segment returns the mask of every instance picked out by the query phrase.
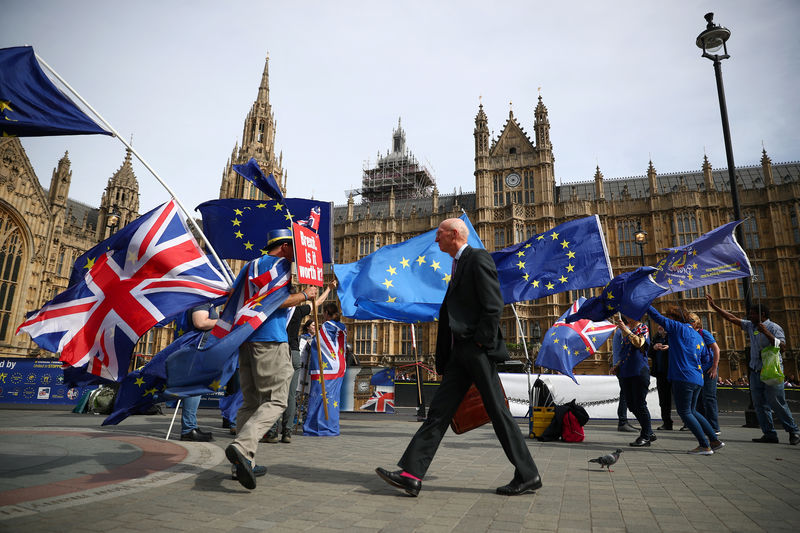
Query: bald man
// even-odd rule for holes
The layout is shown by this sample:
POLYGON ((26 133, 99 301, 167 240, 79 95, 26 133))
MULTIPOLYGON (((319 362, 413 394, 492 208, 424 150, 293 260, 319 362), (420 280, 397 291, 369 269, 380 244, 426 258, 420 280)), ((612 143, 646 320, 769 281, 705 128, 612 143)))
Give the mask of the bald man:
POLYGON ((442 222, 437 229, 436 240, 441 250, 454 258, 453 275, 440 310, 435 360, 436 371, 444 377, 432 400, 428 416, 412 439, 398 464, 402 469, 391 472, 381 468, 375 469, 379 476, 391 485, 402 489, 411 496, 417 496, 421 488, 422 481, 452 418, 470 386, 474 383, 480 393, 496 434, 506 455, 516 469, 511 483, 495 489, 497 493, 503 495, 516 495, 540 488, 542 484, 538 471, 519 428, 506 405, 496 367, 496 362, 508 360, 509 356, 498 324, 504 307, 495 265, 489 253, 482 249, 474 249, 467 244, 469 232, 463 219, 451 218, 442 222))

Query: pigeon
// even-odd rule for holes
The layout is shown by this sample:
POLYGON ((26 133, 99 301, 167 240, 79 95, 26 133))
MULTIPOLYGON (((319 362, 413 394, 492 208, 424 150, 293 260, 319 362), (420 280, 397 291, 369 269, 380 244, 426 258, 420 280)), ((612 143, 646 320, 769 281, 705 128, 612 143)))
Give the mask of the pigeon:
POLYGON ((614 452, 594 459, 590 459, 589 462, 598 463, 601 465, 602 470, 603 466, 607 467, 609 472, 613 472, 610 467, 618 461, 620 455, 623 451, 622 449, 618 449, 614 452))

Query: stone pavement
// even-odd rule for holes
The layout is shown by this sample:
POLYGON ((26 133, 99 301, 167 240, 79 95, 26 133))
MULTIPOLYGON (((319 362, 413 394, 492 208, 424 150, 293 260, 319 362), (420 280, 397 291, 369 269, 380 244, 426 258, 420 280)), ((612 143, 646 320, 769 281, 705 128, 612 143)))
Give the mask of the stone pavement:
POLYGON ((494 488, 510 481, 513 472, 489 426, 461 435, 447 433, 417 499, 385 484, 373 471, 376 466, 392 468, 419 424, 410 415, 342 414, 342 436, 329 438, 295 436, 291 444, 261 444, 256 460, 270 469, 253 492, 230 479, 230 467, 222 451, 231 439, 215 410, 200 410, 200 426, 216 433, 214 443, 185 443, 163 440, 169 423, 168 415, 131 417, 117 427, 100 428, 101 417, 61 411, 2 409, 0 413, 0 531, 228 531, 250 533, 261 531, 418 531, 422 532, 533 531, 796 531, 800 522, 800 446, 789 446, 787 433, 780 433, 781 445, 750 443, 761 432, 740 427, 744 415, 722 415, 724 450, 705 458, 684 453, 697 444, 688 432, 661 432, 651 448, 633 449, 626 445, 636 434, 617 433, 614 421, 589 421, 584 444, 527 442, 542 473, 544 488, 515 498, 495 495, 494 488), (611 474, 586 461, 619 447, 625 451, 611 474))

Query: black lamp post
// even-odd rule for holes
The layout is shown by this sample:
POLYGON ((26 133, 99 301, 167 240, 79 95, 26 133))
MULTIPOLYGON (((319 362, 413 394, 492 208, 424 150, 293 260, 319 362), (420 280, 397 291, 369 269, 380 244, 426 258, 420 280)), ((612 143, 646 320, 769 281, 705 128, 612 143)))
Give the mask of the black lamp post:
MULTIPOLYGON (((741 216, 735 172, 735 167, 732 149, 728 116, 721 67, 721 60, 729 58, 726 43, 731 34, 730 30, 719 25, 713 24, 713 13, 708 13, 704 16, 707 23, 706 29, 697 36, 696 45, 703 50, 702 56, 713 62, 717 88, 727 160, 732 201, 735 220, 740 220, 741 216), (719 54, 721 48, 723 53, 719 54)), ((746 277, 742 279, 746 308, 751 307, 750 281, 746 277)), ((735 231, 738 242, 744 245, 742 226, 738 225, 735 231)))
POLYGON ((119 223, 121 218, 121 214, 119 212, 117 204, 113 204, 112 209, 108 214, 106 220, 106 224, 110 231, 109 236, 114 234, 119 223))
POLYGON ((636 243, 640 248, 640 252, 641 266, 645 266, 644 251, 644 245, 647 244, 647 232, 642 229, 640 221, 637 221, 637 230, 634 234, 634 239, 636 243))

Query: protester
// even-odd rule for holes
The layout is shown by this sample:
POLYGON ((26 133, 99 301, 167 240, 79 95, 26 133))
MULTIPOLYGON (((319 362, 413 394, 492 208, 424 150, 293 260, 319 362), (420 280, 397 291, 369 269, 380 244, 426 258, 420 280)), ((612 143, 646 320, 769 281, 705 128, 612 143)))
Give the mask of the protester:
MULTIPOLYGON (((198 345, 199 348, 206 343, 210 330, 214 327, 219 317, 218 313, 214 305, 210 303, 206 303, 193 308, 186 313, 182 320, 178 321, 176 333, 176 338, 195 330, 204 332, 198 345)), ((212 433, 203 431, 197 426, 197 412, 201 399, 201 395, 188 396, 181 400, 182 411, 181 422, 181 441, 209 442, 214 440, 212 433)))
POLYGON ((716 340, 710 332, 702 328, 702 323, 697 313, 688 313, 692 326, 703 338, 704 344, 701 355, 701 366, 704 382, 698 401, 698 410, 708 421, 717 435, 721 434, 718 418, 717 385, 718 369, 720 350, 716 340))
MULTIPOLYGON (((622 381, 619 375, 617 375, 619 390, 619 397, 617 409, 618 421, 618 431, 635 433, 640 431, 640 429, 634 427, 628 422, 627 414, 629 409, 625 395, 623 391, 623 386, 622 381)), ((614 373, 612 369, 618 366, 620 362, 621 351, 612 349, 612 359, 609 371, 610 375, 614 373)), ((617 338, 617 332, 615 331, 614 338, 617 338)), ((613 345, 613 338, 612 340, 612 347, 613 345)))
POLYGON ((662 326, 656 324, 656 334, 652 337, 652 341, 649 345, 648 354, 652 362, 651 375, 655 377, 657 381, 657 390, 662 421, 662 425, 656 428, 656 430, 673 430, 673 421, 671 416, 672 402, 672 397, 671 384, 668 377, 669 365, 669 347, 666 332, 662 326))
POLYGON ((440 309, 435 357, 436 370, 443 378, 431 402, 427 418, 415 434, 398 463, 401 469, 391 472, 381 468, 375 469, 379 476, 391 485, 403 489, 411 496, 417 496, 421 488, 422 480, 458 407, 473 382, 480 394, 496 435, 500 441, 506 456, 516 469, 511 482, 495 490, 500 495, 516 495, 541 488, 541 478, 520 430, 506 404, 496 367, 496 362, 508 360, 509 356, 499 325, 504 306, 494 262, 487 251, 470 247, 467 243, 468 231, 463 219, 451 218, 442 222, 437 229, 436 238, 440 249, 454 258, 450 283, 440 309))
MULTIPOLYGON (((252 466, 259 440, 266 430, 270 428, 286 407, 286 399, 293 372, 286 328, 287 309, 317 296, 317 288, 312 286, 296 294, 289 294, 280 307, 267 318, 239 349, 240 384, 243 395, 243 404, 237 415, 237 436, 225 450, 227 459, 236 466, 236 476, 241 485, 249 489, 256 488, 255 472, 252 466)), ((267 253, 245 265, 244 272, 249 272, 250 264, 259 272, 268 272, 283 260, 292 262, 294 258, 292 232, 288 229, 279 229, 268 232, 267 253)))
MULTIPOLYGON (((302 319, 310 314, 312 309, 309 304, 302 304, 293 308, 287 327, 287 333, 294 372, 291 379, 286 408, 281 416, 264 436, 262 442, 274 443, 278 442, 278 432, 282 435, 281 442, 290 443, 295 422, 296 408, 296 392, 301 371, 300 330, 300 326, 302 319)), ((336 289, 337 281, 334 279, 319 296, 315 301, 315 306, 321 306, 331 291, 336 289)))
POLYGON ((648 312, 651 319, 663 327, 667 334, 669 343, 669 377, 673 387, 673 395, 677 411, 684 424, 696 436, 699 446, 686 452, 695 455, 710 455, 722 448, 725 444, 719 441, 710 423, 696 411, 696 404, 703 382, 700 361, 700 354, 703 343, 702 337, 691 327, 688 314, 684 309, 674 306, 667 312, 668 318, 662 315, 651 305, 648 312))
POLYGON ((761 350, 778 341, 782 357, 785 350, 785 335, 783 329, 777 324, 769 319, 769 308, 763 304, 747 309, 747 319, 741 319, 722 309, 717 305, 711 295, 707 294, 706 298, 713 309, 726 320, 738 326, 748 334, 750 347, 750 358, 749 362, 750 376, 749 381, 753 405, 763 435, 758 438, 752 438, 753 442, 766 443, 778 443, 779 439, 773 423, 773 410, 777 415, 784 428, 789 434, 789 444, 794 445, 800 444, 800 430, 794 420, 785 399, 784 383, 769 385, 761 381, 760 374, 762 365, 761 350))
POLYGON ((612 343, 612 349, 616 363, 611 370, 619 378, 625 402, 635 416, 640 425, 640 436, 628 445, 635 447, 649 447, 656 438, 652 431, 651 420, 646 401, 650 382, 650 377, 646 354, 643 349, 648 339, 648 327, 639 321, 615 314, 614 321, 617 326, 612 343))

